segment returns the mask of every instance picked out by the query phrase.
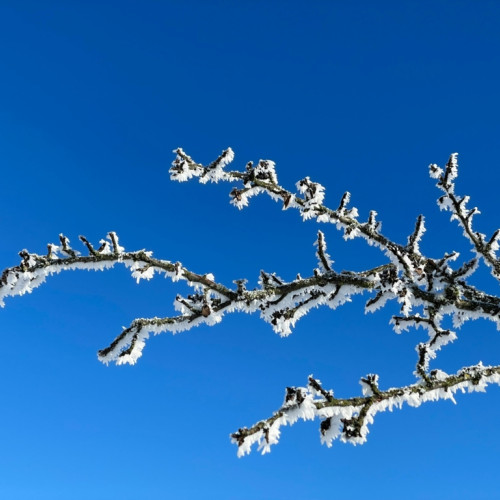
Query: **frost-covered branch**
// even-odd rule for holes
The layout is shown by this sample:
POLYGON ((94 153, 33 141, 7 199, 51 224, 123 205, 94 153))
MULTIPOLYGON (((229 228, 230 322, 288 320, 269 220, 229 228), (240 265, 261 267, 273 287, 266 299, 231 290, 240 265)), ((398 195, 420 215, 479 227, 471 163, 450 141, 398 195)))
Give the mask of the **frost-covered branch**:
POLYGON ((117 264, 122 264, 130 270, 133 278, 138 282, 142 279, 151 279, 157 273, 175 281, 184 280, 195 289, 195 293, 184 299, 178 296, 179 306, 183 313, 178 317, 167 318, 137 319, 115 339, 109 347, 99 351, 99 359, 104 362, 135 363, 141 353, 149 333, 158 333, 168 331, 175 333, 203 323, 214 324, 220 321, 220 312, 223 307, 237 297, 237 293, 215 281, 211 274, 201 275, 190 271, 179 263, 154 258, 151 251, 141 250, 128 253, 119 243, 118 237, 114 232, 110 232, 97 249, 83 236, 79 238, 88 250, 88 255, 82 255, 70 246, 70 240, 64 235, 60 235, 60 245, 49 244, 47 255, 39 255, 23 250, 19 253, 22 259, 20 264, 4 270, 0 279, 0 304, 3 308, 5 298, 31 292, 46 281, 47 277, 64 271, 81 269, 94 271, 110 269, 117 264), (192 304, 188 313, 185 309, 187 303, 192 304))
POLYGON ((451 155, 444 169, 443 169, 432 163, 429 168, 431 177, 437 179, 437 187, 445 194, 438 199, 438 206, 443 210, 448 210, 452 212, 451 220, 457 220, 462 227, 464 236, 470 240, 478 256, 482 258, 487 265, 491 268, 492 275, 500 280, 500 260, 495 253, 499 250, 500 229, 496 230, 488 240, 484 233, 477 232, 473 228, 473 220, 475 216, 480 213, 477 207, 471 209, 466 206, 470 200, 470 196, 458 196, 455 192, 455 180, 458 175, 458 164, 457 160, 458 154, 456 153, 451 155))
MULTIPOLYGON (((500 298, 487 294, 467 283, 467 278, 477 270, 478 258, 467 261, 457 268, 450 266, 460 255, 454 251, 439 258, 427 257, 421 254, 420 243, 425 231, 424 216, 418 216, 415 227, 404 246, 383 235, 376 211, 371 211, 366 222, 360 221, 357 209, 353 207, 349 208, 350 192, 344 193, 336 210, 324 206, 325 188, 307 177, 296 183, 297 194, 279 186, 274 163, 268 160, 260 160, 255 167, 251 162, 246 165, 245 171, 227 171, 222 168, 214 169, 213 164, 206 167, 196 162, 181 149, 176 149, 177 155, 170 170, 171 179, 181 181, 197 177, 201 183, 222 181, 241 182, 244 186, 233 188, 230 194, 232 204, 241 209, 246 206, 252 196, 266 192, 273 200, 282 202, 283 209, 296 208, 300 213, 303 220, 314 219, 318 222, 333 224, 344 233, 344 239, 362 238, 370 245, 378 247, 391 261, 367 272, 350 273, 359 277, 364 276, 372 282, 371 290, 375 293, 366 301, 365 312, 372 312, 384 306, 388 300, 397 300, 401 305, 401 315, 396 315, 390 320, 397 334, 412 327, 423 327, 428 333, 428 340, 416 345, 417 359, 415 374, 427 388, 432 381, 432 376, 429 372, 429 363, 440 349, 457 338, 456 332, 441 326, 444 316, 451 316, 454 328, 459 328, 466 320, 482 318, 493 321, 500 330, 500 298)), ((472 217, 479 212, 476 208, 471 210, 465 208, 469 197, 457 198, 454 192, 454 181, 457 175, 456 153, 450 157, 444 171, 435 165, 430 165, 430 175, 438 180, 438 187, 446 194, 438 200, 439 207, 449 209, 453 212, 452 219, 457 219, 464 229, 464 234, 470 239, 477 253, 493 270, 494 276, 500 278, 500 262, 495 253, 499 247, 500 229, 487 242, 485 236, 472 229, 472 217)), ((324 234, 320 230, 316 244, 319 268, 315 273, 328 275, 332 270, 332 261, 327 253, 324 234)), ((228 148, 214 164, 227 166, 234 158, 234 153, 228 148)))
POLYGON ((105 270, 121 264, 128 268, 136 281, 153 278, 156 273, 176 281, 185 280, 195 291, 186 297, 176 296, 174 306, 181 314, 177 316, 164 318, 136 319, 106 348, 99 351, 99 359, 106 363, 113 361, 119 364, 127 363, 134 364, 141 355, 145 342, 150 333, 177 332, 190 329, 201 324, 213 325, 221 321, 224 314, 233 312, 260 313, 263 320, 271 324, 274 330, 282 336, 288 335, 297 320, 314 307, 326 304, 333 309, 349 300, 352 295, 374 287, 374 281, 369 272, 365 276, 347 272, 337 273, 330 270, 326 275, 317 273, 307 278, 298 278, 288 283, 273 274, 261 272, 258 289, 250 290, 245 289, 245 280, 236 280, 234 289, 214 281, 213 275, 194 273, 179 263, 153 258, 152 252, 144 250, 129 252, 119 245, 117 234, 109 233, 107 239, 101 241, 98 250, 84 237, 79 237, 89 252, 86 256, 71 247, 69 239, 60 234, 60 245, 49 244, 47 255, 40 255, 23 250, 19 253, 22 259, 19 265, 4 270, 0 279, 0 305, 4 306, 4 299, 9 296, 24 295, 44 283, 47 278, 62 271, 81 269, 88 270, 105 270))
MULTIPOLYGON (((85 237, 79 237, 88 251, 88 255, 82 255, 71 247, 68 237, 60 235, 61 245, 48 244, 48 255, 42 256, 24 250, 19 253, 23 260, 19 265, 5 270, 0 280, 0 305, 6 297, 29 293, 44 282, 48 276, 67 270, 106 270, 118 263, 128 267, 134 280, 151 279, 158 273, 175 281, 184 280, 194 288, 194 293, 184 297, 177 295, 173 305, 182 314, 173 317, 137 319, 119 334, 109 347, 98 351, 100 361, 134 364, 140 356, 150 333, 157 334, 164 332, 178 333, 202 324, 213 325, 220 322, 224 314, 235 312, 260 313, 261 318, 272 326, 273 330, 282 336, 289 335, 296 322, 313 308, 325 305, 333 309, 351 300, 353 295, 373 290, 378 293, 365 304, 369 312, 390 298, 402 298, 391 289, 399 284, 394 266, 390 264, 359 273, 344 271, 338 273, 332 270, 323 234, 319 232, 316 244, 319 263, 322 271, 316 269, 312 276, 287 282, 273 274, 261 272, 258 289, 246 290, 243 280, 235 280, 236 288, 230 288, 216 282, 211 274, 196 274, 178 263, 154 258, 151 251, 126 252, 119 244, 116 233, 110 233, 96 250, 85 237)), ((468 313, 481 311, 490 318, 500 310, 500 299, 469 290, 469 298, 465 299, 459 295, 425 292, 414 286, 407 293, 426 306, 433 320, 413 316, 392 318, 397 332, 403 330, 414 324, 425 323, 432 335, 427 347, 419 346, 420 350, 427 349, 420 373, 426 371, 429 357, 445 343, 445 334, 438 326, 443 313, 455 313, 462 322, 468 313)), ((453 333, 446 331, 446 342, 455 338, 453 333)))
MULTIPOLYGON (((383 235, 375 210, 370 212, 367 222, 360 222, 357 208, 348 208, 351 193, 347 192, 341 198, 338 208, 333 210, 324 205, 325 188, 307 177, 296 184, 298 193, 293 193, 279 185, 274 162, 267 160, 260 160, 255 167, 251 161, 246 166, 245 171, 225 171, 220 165, 226 166, 234 160, 234 152, 229 148, 214 162, 206 167, 197 163, 181 149, 174 150, 176 157, 170 170, 171 179, 182 182, 197 177, 201 183, 225 181, 244 183, 242 188, 233 188, 230 194, 232 204, 241 209, 248 205, 249 197, 266 192, 272 199, 283 202, 283 209, 296 208, 304 220, 315 218, 317 222, 334 224, 336 228, 343 231, 345 240, 361 237, 370 245, 380 248, 389 258, 392 265, 384 265, 371 272, 370 278, 376 295, 367 301, 364 312, 372 312, 384 306, 388 300, 396 299, 401 305, 402 316, 395 316, 392 320, 395 331, 399 333, 411 326, 424 327, 429 333, 429 340, 417 346, 418 358, 416 373, 421 377, 428 370, 428 360, 434 358, 437 350, 456 338, 456 332, 440 329, 443 316, 452 315, 454 326, 458 327, 467 320, 481 317, 493 321, 500 330, 500 299, 477 290, 464 281, 477 269, 477 259, 473 259, 454 270, 450 265, 460 254, 453 252, 437 259, 422 256, 419 244, 425 232, 424 216, 420 215, 406 245, 395 242, 383 235), (415 308, 422 308, 422 313, 412 313, 415 308)), ((431 166, 431 175, 436 178, 442 175, 442 183, 453 194, 453 185, 449 183, 456 177, 456 155, 451 155, 445 175, 437 166, 431 166)), ((326 251, 325 235, 320 230, 316 244, 320 272, 330 272, 332 263, 326 251)), ((492 252, 496 249, 496 242, 488 246, 492 252)), ((350 274, 361 276, 366 274, 358 272, 350 274)))
POLYGON ((248 205, 249 199, 253 196, 265 192, 273 199, 283 203, 283 209, 294 208, 299 210, 303 220, 315 218, 319 222, 335 224, 338 229, 342 229, 346 240, 361 237, 365 239, 372 245, 378 246, 390 257, 392 262, 411 278, 413 271, 413 265, 407 254, 410 253, 405 246, 399 245, 391 241, 380 232, 381 224, 375 221, 376 212, 371 212, 369 219, 365 224, 358 221, 358 210, 354 207, 348 208, 351 193, 347 192, 342 196, 337 210, 333 210, 322 204, 325 196, 325 189, 321 184, 313 182, 308 176, 296 183, 298 194, 293 193, 279 185, 274 162, 267 160, 260 160, 255 167, 251 161, 246 166, 245 171, 226 171, 222 169, 234 160, 234 152, 229 148, 222 153, 217 160, 206 166, 197 163, 180 148, 173 150, 177 155, 170 169, 171 179, 181 182, 197 177, 201 183, 225 181, 240 181, 244 184, 242 188, 234 188, 230 193, 231 203, 240 209, 248 205))
POLYGON ((299 276, 288 281, 272 273, 261 271, 256 287, 249 289, 247 279, 236 279, 231 287, 217 282, 212 274, 197 274, 179 263, 155 258, 149 250, 125 251, 113 231, 95 247, 86 237, 80 236, 83 254, 72 247, 68 238, 60 234, 59 244, 49 244, 45 256, 21 250, 21 264, 4 270, 0 279, 0 305, 4 305, 4 298, 31 292, 50 276, 66 270, 105 270, 122 263, 137 282, 162 274, 174 281, 186 281, 193 291, 186 296, 177 295, 173 303, 178 315, 136 319, 116 337, 110 345, 97 353, 103 363, 134 364, 141 355, 149 334, 185 331, 200 325, 216 325, 229 313, 257 313, 281 336, 288 336, 298 320, 316 307, 325 306, 334 309, 351 300, 354 295, 366 294, 365 312, 374 312, 390 301, 398 302, 401 310, 390 321, 396 334, 412 328, 423 328, 428 337, 416 345, 417 357, 415 372, 418 381, 413 385, 381 391, 378 385, 378 375, 371 374, 362 379, 363 397, 338 399, 311 376, 307 388, 288 388, 284 404, 272 417, 248 429, 241 429, 231 437, 239 445, 239 454, 245 454, 256 441, 264 453, 278 440, 280 425, 291 424, 298 419, 320 418, 322 440, 329 446, 334 438, 359 444, 366 439, 367 427, 377 412, 407 403, 416 407, 423 402, 442 398, 451 399, 457 390, 483 390, 488 383, 500 383, 500 367, 475 366, 464 368, 453 376, 429 367, 440 349, 457 338, 456 332, 442 325, 446 317, 451 318, 454 329, 458 329, 465 321, 480 318, 492 321, 500 330, 500 297, 481 291, 466 281, 476 271, 480 258, 492 268, 493 275, 500 279, 500 263, 496 256, 500 229, 487 241, 485 236, 473 230, 472 221, 477 209, 466 209, 468 197, 456 197, 454 181, 457 175, 456 155, 452 155, 444 170, 432 164, 430 168, 431 177, 438 179, 438 187, 445 193, 439 200, 439 207, 449 209, 462 226, 466 237, 472 242, 476 257, 459 265, 454 264, 459 256, 455 251, 435 258, 422 255, 420 244, 425 231, 425 218, 420 214, 404 245, 384 236, 376 212, 372 209, 366 221, 361 221, 357 209, 350 206, 350 193, 346 191, 335 209, 325 206, 325 188, 307 177, 297 182, 295 194, 279 185, 274 162, 267 160, 247 164, 242 172, 224 170, 235 158, 230 147, 207 166, 197 163, 181 149, 177 149, 170 172, 172 180, 185 181, 196 177, 201 183, 227 181, 239 183, 230 191, 231 203, 240 209, 246 206, 252 196, 263 193, 282 203, 283 209, 296 209, 303 219, 332 224, 343 233, 345 239, 362 238, 370 245, 380 249, 384 257, 380 265, 364 271, 336 271, 327 249, 325 233, 319 230, 315 244, 317 264, 308 278, 299 276))
POLYGON ((480 364, 463 368, 453 375, 449 375, 440 370, 431 371, 426 381, 403 387, 393 388, 383 391, 378 388, 378 375, 370 374, 360 380, 363 396, 348 398, 335 398, 333 391, 326 391, 322 386, 320 381, 310 376, 307 387, 287 387, 283 404, 270 418, 260 421, 249 428, 241 428, 231 435, 232 440, 238 447, 238 457, 250 453, 253 444, 264 454, 270 452, 271 446, 278 443, 282 426, 292 425, 299 420, 320 420, 320 440, 330 448, 335 438, 355 445, 365 443, 369 431, 368 426, 372 424, 377 413, 402 407, 405 403, 413 407, 418 407, 424 402, 448 399, 456 403, 454 396, 457 391, 466 392, 484 392, 488 384, 500 384, 500 366, 486 367, 480 364))

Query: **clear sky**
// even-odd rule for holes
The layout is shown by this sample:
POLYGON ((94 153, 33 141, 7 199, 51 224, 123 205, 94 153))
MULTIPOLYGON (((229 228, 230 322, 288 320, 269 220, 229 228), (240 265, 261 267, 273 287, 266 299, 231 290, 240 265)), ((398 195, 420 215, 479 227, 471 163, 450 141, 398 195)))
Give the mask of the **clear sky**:
MULTIPOLYGON (((298 1, 0 1, 0 268, 15 265, 22 247, 40 253, 63 232, 76 244, 79 233, 96 242, 113 229, 129 251, 144 248, 230 285, 233 279, 247 277, 255 287, 260 268, 290 279, 312 273, 317 226, 262 196, 241 212, 228 204, 231 186, 170 183, 167 170, 179 145, 199 162, 209 162, 230 145, 236 153, 235 167, 260 158, 276 160, 280 183, 290 189, 306 175, 326 186, 326 204, 335 208, 343 191, 349 190, 363 220, 371 209, 377 210, 386 235, 404 244, 418 214, 426 214, 428 230, 420 248, 434 257, 455 249, 471 257, 457 226, 435 205, 438 192, 427 172, 428 163, 444 164, 450 154, 458 150, 461 169, 456 190, 472 197, 483 213, 476 221, 488 235, 500 225, 498 210, 500 107, 500 3, 489 1, 376 2, 298 1)), ((0 368, 0 497, 13 500, 171 499, 499 498, 498 472, 500 389, 457 397, 458 403, 440 402, 378 415, 365 445, 356 447, 336 441, 330 450, 319 444, 319 422, 299 423, 283 430, 281 442, 269 455, 238 458, 228 433, 267 417, 280 406, 286 385, 304 385, 311 372, 341 397, 360 395, 359 378, 370 372, 379 373, 382 388, 414 382, 415 345, 426 338, 422 330, 396 335, 387 324, 394 306, 365 317, 362 297, 334 312, 319 309, 301 320, 290 338, 281 339, 256 316, 230 315, 218 326, 151 338, 137 366, 103 366, 95 354, 136 317, 172 315, 174 295, 187 289, 162 278, 137 285, 123 268, 103 273, 74 272, 58 275, 28 296, 9 299, 0 314, 1 363, 0 368)), ((463 326, 458 341, 446 348, 431 366, 451 372, 471 363, 499 364, 500 336, 491 324, 480 321, 463 326)), ((325 230, 330 253, 338 269, 359 270, 387 262, 385 257, 359 241, 345 243, 333 226, 325 230)), ((485 273, 476 282, 497 294, 498 286, 485 273)))

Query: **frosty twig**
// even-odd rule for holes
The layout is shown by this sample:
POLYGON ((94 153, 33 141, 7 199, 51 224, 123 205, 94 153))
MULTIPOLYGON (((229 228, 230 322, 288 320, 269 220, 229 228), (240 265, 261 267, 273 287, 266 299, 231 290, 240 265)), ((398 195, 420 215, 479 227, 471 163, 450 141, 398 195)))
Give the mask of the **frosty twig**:
POLYGON ((238 447, 238 456, 249 454, 254 443, 263 454, 270 451, 271 446, 278 443, 282 426, 292 425, 299 420, 320 420, 320 441, 330 447, 335 439, 354 444, 361 444, 365 442, 369 431, 368 425, 372 424, 377 413, 395 408, 401 408, 404 403, 416 408, 424 402, 450 398, 455 404, 454 394, 458 391, 465 392, 484 392, 487 385, 492 383, 500 385, 500 366, 486 367, 480 364, 463 368, 457 374, 449 375, 439 370, 431 371, 426 381, 403 387, 393 388, 383 391, 378 388, 378 376, 370 374, 360 380, 364 396, 343 399, 334 397, 333 392, 325 390, 319 381, 310 376, 307 387, 287 387, 283 406, 269 418, 261 421, 249 428, 241 428, 230 436, 232 440, 238 447))

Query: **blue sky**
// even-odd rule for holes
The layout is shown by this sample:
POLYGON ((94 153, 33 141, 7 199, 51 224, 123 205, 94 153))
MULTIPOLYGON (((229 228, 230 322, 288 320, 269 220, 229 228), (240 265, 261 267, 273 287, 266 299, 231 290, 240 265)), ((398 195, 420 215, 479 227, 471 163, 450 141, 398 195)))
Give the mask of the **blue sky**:
MULTIPOLYGON (((199 162, 209 162, 229 145, 236 151, 236 167, 263 157, 276 161, 280 183, 290 189, 306 174, 326 187, 326 205, 335 206, 346 189, 363 217, 377 209, 386 235, 404 243, 419 213, 426 214, 428 231, 420 247, 433 257, 455 249, 470 257, 460 231, 434 203, 439 194, 427 172, 428 163, 444 164, 451 152, 460 152, 459 192, 469 194, 482 211, 477 228, 489 234, 499 226, 497 145, 500 129, 499 2, 338 2, 254 1, 47 2, 7 1, 0 4, 0 152, 2 175, 0 205, 0 267, 15 265, 22 247, 40 253, 63 231, 76 243, 79 233, 96 242, 113 229, 129 251, 144 248, 200 273, 211 272, 224 284, 245 276, 254 287, 261 268, 288 278, 312 273, 317 226, 261 197, 241 212, 228 204, 231 185, 172 184, 167 176, 173 148, 181 146, 199 162)), ((359 448, 336 442, 330 450, 319 444, 318 421, 287 428, 270 455, 238 458, 228 433, 270 415, 281 403, 286 385, 304 385, 311 372, 342 397, 360 394, 359 377, 378 372, 382 388, 414 382, 415 345, 425 338, 421 330, 397 336, 388 325, 392 308, 365 317, 361 298, 334 312, 319 309, 300 321, 291 337, 282 339, 256 317, 231 315, 219 326, 151 338, 137 366, 102 366, 95 354, 137 316, 170 315, 174 296, 186 288, 161 279, 137 285, 123 268, 103 273, 66 273, 53 278, 31 295, 8 300, 0 314, 2 357, 0 368, 0 497, 12 499, 165 499, 494 498, 498 496, 497 467, 500 438, 496 417, 500 408, 500 390, 458 397, 458 406, 446 401, 377 416, 366 444, 359 448)), ((500 337, 491 324, 478 322, 463 326, 457 341, 442 352, 433 366, 450 371, 478 362, 499 364, 500 337)), ((329 251, 338 269, 360 270, 386 261, 377 251, 357 241, 345 243, 333 227, 325 230, 329 251)), ((497 294, 497 284, 484 273, 478 273, 476 283, 497 294)))

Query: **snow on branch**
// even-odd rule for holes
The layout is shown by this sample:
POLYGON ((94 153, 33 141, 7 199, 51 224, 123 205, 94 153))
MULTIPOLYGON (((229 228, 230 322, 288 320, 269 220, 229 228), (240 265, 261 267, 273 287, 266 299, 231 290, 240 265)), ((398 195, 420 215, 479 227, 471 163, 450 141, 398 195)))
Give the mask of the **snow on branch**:
POLYGON ((318 231, 318 238, 315 244, 317 247, 317 256, 319 260, 320 267, 323 272, 327 272, 332 271, 332 267, 333 263, 330 257, 326 252, 326 243, 324 235, 321 231, 318 231))
POLYGON ((449 375, 440 370, 433 370, 429 375, 428 380, 404 387, 387 389, 383 391, 378 388, 378 375, 370 374, 360 380, 363 396, 345 399, 334 397, 333 391, 326 391, 322 386, 320 381, 310 376, 307 387, 287 387, 284 401, 280 409, 267 419, 260 421, 249 428, 241 428, 231 435, 232 442, 238 445, 238 457, 249 453, 254 445, 264 454, 271 451, 271 446, 278 443, 281 433, 281 427, 294 424, 299 420, 320 420, 320 435, 321 443, 331 447, 334 440, 338 439, 355 445, 365 443, 369 431, 368 426, 374 422, 374 418, 377 413, 401 407, 405 404, 416 408, 425 402, 448 399, 456 403, 454 396, 457 391, 466 392, 484 392, 488 384, 500 384, 500 366, 486 367, 480 364, 463 368, 454 375, 449 375))
POLYGON ((205 166, 196 162, 179 147, 170 170, 171 179, 183 182, 197 177, 200 183, 225 181, 237 183, 230 193, 231 203, 241 210, 252 196, 265 192, 286 209, 296 209, 304 221, 309 219, 335 226, 347 240, 359 237, 382 251, 381 265, 365 271, 335 271, 327 249, 325 234, 319 230, 315 244, 318 266, 306 279, 300 276, 288 281, 271 272, 261 271, 256 288, 247 289, 247 279, 236 279, 231 286, 217 282, 212 274, 198 274, 175 262, 154 258, 151 250, 126 251, 113 231, 95 247, 85 236, 80 236, 82 252, 73 248, 67 236, 60 234, 58 244, 49 244, 45 256, 22 250, 20 263, 3 271, 0 278, 0 306, 4 305, 5 298, 30 293, 50 276, 66 270, 107 270, 118 264, 124 265, 137 282, 160 275, 170 278, 173 282, 184 281, 193 289, 187 296, 176 295, 174 305, 177 315, 134 319, 109 345, 98 352, 98 359, 104 363, 135 364, 141 355, 150 334, 185 331, 200 325, 216 325, 227 314, 238 312, 250 314, 256 313, 281 336, 289 335, 299 319, 316 307, 325 306, 334 309, 351 300, 354 295, 366 293, 365 312, 374 312, 390 301, 398 302, 400 310, 391 320, 394 331, 399 334, 411 328, 422 328, 428 336, 416 345, 415 385, 381 391, 378 385, 378 376, 372 373, 361 379, 363 397, 339 399, 322 387, 319 381, 310 376, 307 388, 288 388, 283 406, 271 417, 231 435, 241 455, 248 453, 255 442, 264 453, 279 439, 281 425, 294 424, 297 420, 321 419, 321 440, 329 446, 335 438, 356 444, 365 441, 369 425, 377 412, 407 404, 414 406, 435 399, 453 399, 454 392, 481 390, 489 383, 500 383, 500 367, 471 366, 451 375, 429 367, 441 349, 458 337, 456 331, 443 327, 443 320, 448 316, 456 330, 466 321, 481 318, 491 321, 500 329, 500 297, 485 293, 468 283, 467 279, 475 272, 481 259, 492 268, 493 275, 500 279, 500 263, 496 256, 500 229, 489 240, 473 229, 472 220, 479 210, 466 208, 468 198, 455 195, 455 180, 458 174, 457 155, 452 155, 444 170, 431 164, 430 173, 444 194, 438 201, 440 207, 450 210, 474 248, 476 257, 459 265, 454 264, 459 255, 455 251, 436 258, 424 256, 419 246, 425 232, 424 217, 420 215, 405 244, 393 241, 384 235, 375 210, 370 211, 367 221, 361 221, 357 209, 350 205, 350 193, 346 191, 335 210, 325 206, 325 187, 307 177, 296 182, 297 194, 279 186, 274 161, 248 162, 242 171, 225 169, 235 158, 229 147, 213 162, 205 166))
POLYGON ((80 239, 89 252, 86 256, 70 247, 70 239, 60 234, 61 245, 49 244, 47 254, 43 256, 21 250, 21 264, 4 270, 0 279, 0 305, 4 306, 5 297, 30 293, 50 276, 68 270, 106 270, 120 263, 131 271, 131 275, 138 283, 143 279, 151 279, 156 275, 163 275, 175 281, 184 280, 193 288, 193 293, 184 297, 177 295, 173 305, 181 314, 177 316, 158 318, 142 318, 134 320, 129 327, 123 330, 108 347, 98 352, 98 359, 105 363, 134 364, 140 356, 150 333, 157 334, 164 332, 178 333, 202 324, 213 325, 219 323, 226 313, 239 312, 252 313, 259 312, 262 319, 270 324, 275 332, 283 336, 289 335, 294 324, 312 308, 324 305, 334 308, 349 300, 352 295, 374 287, 373 279, 355 274, 330 272, 326 275, 314 274, 308 278, 298 278, 290 282, 283 281, 274 274, 261 272, 260 288, 246 291, 245 280, 235 280, 236 287, 230 288, 216 282, 211 274, 200 275, 189 270, 180 263, 157 259, 152 256, 152 252, 143 250, 128 253, 118 242, 118 236, 112 231, 97 249, 82 235, 80 239))
POLYGON ((429 168, 430 176, 438 181, 436 185, 444 194, 438 200, 439 207, 443 210, 448 210, 452 213, 451 220, 456 220, 462 228, 464 236, 471 242, 477 254, 478 258, 482 258, 486 264, 491 268, 492 275, 496 278, 500 280, 500 260, 495 253, 499 250, 500 229, 495 230, 488 240, 485 234, 475 231, 473 227, 473 223, 474 217, 480 213, 477 207, 471 209, 466 206, 470 200, 470 196, 458 196, 455 192, 455 180, 458 175, 458 152, 451 155, 444 169, 443 169, 432 163, 429 168))
MULTIPOLYGON (((464 234, 472 243, 478 256, 454 269, 451 265, 460 255, 454 251, 439 258, 427 257, 421 254, 420 243, 425 232, 424 216, 419 215, 414 229, 405 245, 393 241, 381 233, 381 222, 376 220, 377 212, 371 211, 366 222, 360 221, 357 209, 349 206, 351 196, 348 191, 343 195, 337 208, 333 210, 324 205, 325 191, 323 186, 307 177, 296 183, 297 193, 292 192, 279 185, 272 161, 273 176, 258 176, 252 162, 248 163, 244 171, 225 171, 218 176, 217 181, 241 182, 243 186, 233 188, 230 194, 232 203, 240 209, 247 205, 250 197, 262 193, 267 193, 272 199, 283 203, 283 209, 296 208, 303 220, 314 219, 318 222, 333 224, 339 230, 343 231, 345 239, 362 238, 370 245, 379 248, 391 261, 366 272, 342 272, 349 275, 366 278, 372 284, 369 288, 372 293, 365 306, 365 312, 372 312, 384 306, 388 300, 395 300, 401 304, 401 314, 392 317, 391 322, 396 333, 420 327, 427 331, 429 339, 416 345, 417 357, 415 374, 419 380, 418 384, 430 384, 433 376, 429 374, 429 365, 440 349, 457 338, 456 332, 441 326, 444 316, 451 316, 454 328, 458 328, 467 320, 482 318, 492 321, 500 330, 500 298, 487 294, 467 283, 466 279, 474 273, 481 257, 492 269, 493 275, 500 279, 500 262, 495 253, 499 249, 500 230, 495 231, 488 241, 484 235, 473 230, 472 224, 473 218, 479 212, 476 208, 467 210, 468 197, 458 198, 455 193, 455 180, 458 175, 457 154, 452 154, 444 170, 434 165, 430 165, 430 176, 439 180, 437 185, 445 194, 438 201, 440 208, 452 210, 452 219, 457 219, 464 229, 464 234)), ((195 177, 203 178, 208 168, 189 159, 183 162, 178 149, 177 156, 170 171, 172 180, 184 180, 195 177)), ((327 253, 324 233, 319 230, 316 244, 319 267, 315 275, 325 278, 336 273, 332 269, 332 261, 327 253)), ((303 307, 318 298, 312 295, 299 306, 300 315, 308 311, 303 307)), ((280 320, 279 326, 286 334, 294 322, 290 321, 287 329, 285 322, 280 320)), ((235 438, 240 446, 247 446, 239 438, 235 438)), ((314 414, 310 408, 303 415, 314 414)), ((296 314, 296 309, 292 309, 289 314, 296 314)), ((260 160, 259 165, 268 162, 260 160)), ((336 290, 331 296, 335 298, 336 290)))

